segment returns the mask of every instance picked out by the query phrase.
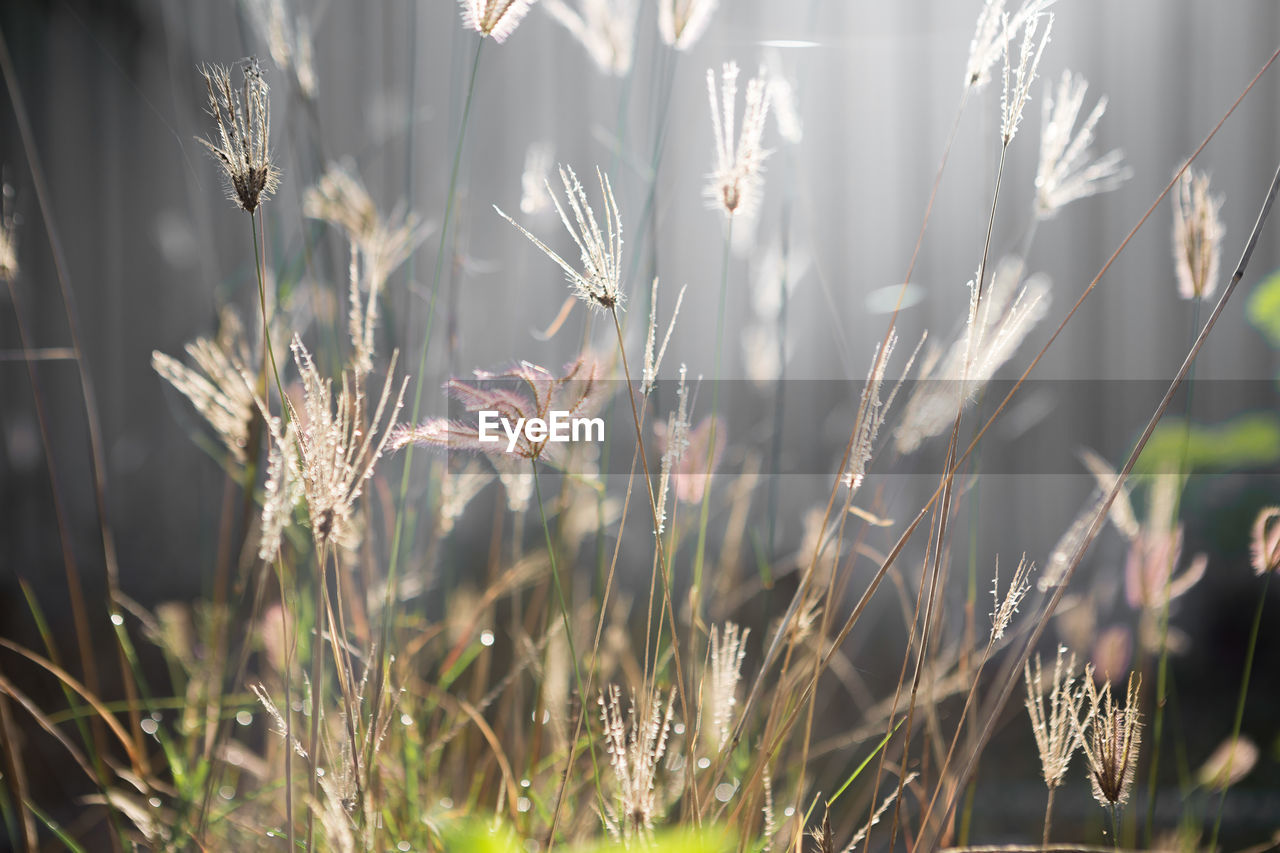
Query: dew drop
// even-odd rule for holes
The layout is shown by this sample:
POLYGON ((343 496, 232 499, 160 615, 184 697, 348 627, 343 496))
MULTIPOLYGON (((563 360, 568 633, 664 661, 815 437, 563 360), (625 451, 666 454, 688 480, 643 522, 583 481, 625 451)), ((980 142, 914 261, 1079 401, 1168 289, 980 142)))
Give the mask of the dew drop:
POLYGON ((532 804, 530 799, 526 797, 519 797, 517 800, 517 810, 522 813, 527 812, 530 810, 532 804))
POLYGON ((110 619, 113 625, 119 626, 123 626, 124 622, 124 619, 122 615, 117 613, 111 613, 110 619))
POLYGON ((150 735, 155 735, 158 730, 159 726, 157 721, 151 718, 146 718, 140 721, 140 728, 146 733, 150 735))
POLYGON ((480 633, 480 641, 483 646, 488 647, 492 646, 495 641, 495 636, 491 630, 485 629, 480 633))
POLYGON ((242 726, 247 726, 251 724, 253 720, 253 716, 248 710, 240 710, 235 717, 237 723, 242 726))

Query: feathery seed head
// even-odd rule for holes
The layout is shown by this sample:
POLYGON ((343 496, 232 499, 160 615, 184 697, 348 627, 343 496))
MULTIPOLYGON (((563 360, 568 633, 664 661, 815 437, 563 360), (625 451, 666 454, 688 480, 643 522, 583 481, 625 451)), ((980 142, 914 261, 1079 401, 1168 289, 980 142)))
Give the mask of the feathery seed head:
POLYGON ((1009 587, 1002 600, 999 593, 998 560, 992 590, 995 608, 991 614, 992 626, 989 641, 994 642, 1002 638, 1021 602, 1030 588, 1029 576, 1034 569, 1034 564, 1027 561, 1025 553, 1019 563, 1009 587))
POLYGON ((564 226, 580 251, 581 271, 574 268, 558 254, 495 205, 495 210, 519 230, 545 254, 563 269, 575 295, 592 306, 605 310, 620 308, 623 301, 621 286, 621 267, 622 227, 608 177, 597 168, 605 212, 605 227, 602 231, 581 184, 571 168, 562 166, 559 171, 568 205, 573 214, 573 223, 548 184, 548 192, 564 226))
POLYGON ((1111 683, 1107 682, 1100 691, 1095 684, 1093 668, 1087 666, 1084 678, 1084 687, 1089 703, 1089 710, 1084 721, 1076 724, 1089 766, 1091 784, 1095 800, 1105 807, 1120 807, 1128 801, 1136 771, 1141 737, 1141 716, 1138 704, 1141 677, 1134 674, 1129 675, 1124 708, 1118 707, 1112 696, 1111 683))
POLYGON ((663 42, 677 50, 688 50, 701 36, 708 26, 719 0, 658 0, 658 27, 663 42))
POLYGON ((637 0, 579 0, 580 10, 572 8, 565 0, 544 0, 543 7, 583 45, 592 60, 605 73, 623 77, 631 68, 637 0))
MULTIPOLYGON (((901 380, 894 386, 887 399, 882 402, 881 392, 889 360, 898 337, 894 332, 889 338, 882 353, 878 343, 861 397, 856 424, 854 429, 855 437, 850 452, 849 462, 842 477, 842 483, 854 493, 860 488, 873 454, 878 433, 886 418, 901 386, 901 380)), ((902 371, 904 379, 910 371, 920 347, 924 341, 923 337, 902 371)))
POLYGON ((187 344, 186 350, 196 367, 189 367, 160 351, 153 351, 152 367, 178 391, 186 397, 214 430, 234 460, 243 465, 247 460, 247 450, 250 427, 255 416, 255 404, 251 380, 245 379, 250 358, 238 318, 231 311, 224 311, 218 337, 213 340, 202 337, 187 344))
MULTIPOLYGON (((990 67, 1000 58, 1004 48, 1005 22, 1005 0, 985 0, 978 17, 965 71, 964 84, 965 88, 981 89, 990 81, 990 67)), ((1040 14, 1053 5, 1056 0, 1024 0, 1022 6, 1009 18, 1008 25, 1015 32, 1030 17, 1040 14)))
POLYGON ((895 434, 895 444, 900 452, 911 453, 927 439, 940 433, 952 425, 957 403, 954 383, 962 380, 967 404, 991 378, 997 369, 1009 359, 1049 309, 1049 283, 1043 275, 1034 275, 1023 281, 1024 265, 1020 258, 1009 257, 1002 260, 983 292, 981 300, 977 299, 976 278, 969 282, 971 296, 969 321, 963 334, 951 346, 945 355, 921 377, 930 381, 918 383, 903 411, 902 421, 895 434))
POLYGON ((738 65, 731 61, 722 66, 720 91, 718 97, 714 69, 708 69, 707 81, 715 144, 716 163, 704 193, 711 209, 720 209, 730 218, 753 211, 758 204, 763 184, 763 163, 771 152, 760 146, 770 104, 770 93, 763 72, 748 82, 741 129, 735 137, 735 127, 738 65))
POLYGON ((1253 525, 1250 548, 1251 564, 1257 574, 1262 575, 1280 570, 1280 507, 1264 507, 1259 513, 1253 525))
POLYGON ((1060 786, 1075 750, 1080 746, 1082 734, 1088 725, 1088 718, 1080 719, 1084 695, 1074 687, 1075 656, 1071 655, 1064 664, 1065 647, 1059 645, 1049 692, 1049 706, 1045 707, 1045 689, 1042 678, 1040 656, 1036 655, 1034 671, 1029 660, 1023 667, 1027 692, 1026 706, 1030 716, 1041 762, 1043 779, 1050 789, 1060 786))
POLYGON ((515 29, 536 0, 460 0, 462 18, 464 26, 477 32, 483 37, 492 37, 495 42, 502 43, 515 29))
POLYGON ((1062 208, 1073 201, 1116 189, 1133 174, 1123 163, 1123 152, 1117 148, 1090 162, 1093 153, 1090 148, 1094 138, 1096 126, 1107 106, 1107 98, 1102 96, 1077 130, 1075 127, 1088 85, 1083 77, 1064 70, 1055 96, 1051 93, 1045 95, 1039 161, 1035 183, 1037 189, 1036 216, 1040 219, 1050 219, 1062 208))
POLYGON ((339 392, 335 400, 331 381, 321 377, 309 352, 296 334, 290 346, 303 383, 305 417, 300 416, 287 400, 292 419, 299 424, 296 434, 299 468, 313 532, 317 547, 331 542, 344 543, 353 532, 351 511, 388 443, 401 407, 408 378, 402 381, 394 403, 390 406, 397 353, 393 353, 379 400, 370 416, 360 377, 343 374, 339 392))
POLYGON ((734 719, 734 708, 736 704, 736 689, 741 676, 741 665, 746 653, 745 643, 750 631, 727 621, 720 632, 712 625, 709 643, 710 667, 707 699, 710 721, 710 733, 713 739, 715 753, 719 753, 727 742, 734 719))
POLYGON ((657 310, 658 278, 654 277, 650 301, 651 308, 642 371, 641 394, 646 396, 652 392, 661 363, 678 317, 686 287, 682 286, 667 330, 660 346, 655 354, 657 323, 657 310))
POLYGON ((1201 299, 1210 297, 1216 288, 1219 275, 1221 244, 1225 231, 1221 218, 1222 197, 1209 194, 1209 175, 1188 169, 1179 181, 1173 201, 1174 217, 1173 236, 1175 269, 1180 297, 1187 299, 1201 299))
POLYGON ((611 802, 605 803, 605 812, 601 816, 607 830, 614 839, 623 842, 650 839, 659 808, 655 783, 657 770, 666 751, 674 707, 674 689, 668 696, 664 707, 661 695, 655 691, 646 701, 649 711, 647 718, 642 718, 633 695, 624 719, 619 688, 611 684, 598 698, 608 759, 615 778, 615 792, 611 802))
POLYGON ((233 87, 228 67, 207 64, 199 70, 206 83, 208 99, 208 112, 215 122, 215 134, 211 140, 199 138, 221 166, 228 188, 228 197, 251 214, 278 189, 279 171, 272 162, 269 147, 269 91, 256 59, 250 58, 240 64, 244 79, 241 89, 233 87))
POLYGON ((351 260, 349 268, 349 303, 348 326, 353 348, 352 368, 358 376, 372 371, 380 294, 393 271, 404 263, 426 236, 428 229, 415 214, 398 209, 384 220, 358 177, 347 166, 334 164, 329 167, 316 184, 304 194, 303 211, 306 216, 324 221, 341 229, 351 243, 351 260))
POLYGON ((1011 41, 1017 26, 1012 26, 1006 14, 1001 21, 1004 31, 1004 55, 1001 134, 1003 145, 1007 147, 1014 137, 1020 124, 1044 49, 1048 43, 1054 18, 1053 14, 1046 14, 1047 22, 1037 44, 1037 33, 1042 15, 1034 14, 1026 17, 1023 24, 1023 35, 1016 68, 1012 67, 1011 41))

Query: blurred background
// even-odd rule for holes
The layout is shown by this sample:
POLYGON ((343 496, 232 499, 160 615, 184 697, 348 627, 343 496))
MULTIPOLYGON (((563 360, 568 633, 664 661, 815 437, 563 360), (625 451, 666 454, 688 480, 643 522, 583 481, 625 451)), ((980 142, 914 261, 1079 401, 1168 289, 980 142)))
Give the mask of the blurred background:
MULTIPOLYGON (((485 43, 464 155, 451 267, 428 360, 431 390, 448 378, 525 359, 554 368, 570 360, 582 338, 581 310, 556 337, 542 340, 568 293, 560 272, 493 211, 495 203, 561 251, 568 251, 554 212, 521 213, 522 181, 531 145, 588 179, 595 166, 609 171, 638 273, 628 282, 631 351, 639 352, 650 276, 661 276, 664 317, 681 285, 689 286, 666 363, 710 375, 724 223, 701 196, 713 155, 705 71, 736 59, 746 76, 768 61, 792 81, 803 138, 787 142, 770 122, 764 200, 753 224, 740 228, 731 268, 723 378, 748 383, 769 372, 854 404, 904 276, 953 124, 957 132, 902 313, 896 372, 925 329, 940 346, 957 336, 982 248, 999 154, 999 80, 973 95, 956 121, 978 0, 919 2, 725 0, 704 37, 670 64, 660 63, 653 8, 642 1, 631 79, 603 75, 569 33, 537 5, 505 44, 485 43), (760 323, 783 256, 789 272, 781 331, 785 363, 760 366, 760 339, 734 333, 760 323), (653 140, 662 134, 658 189, 643 227, 653 140)), ((247 217, 226 201, 217 168, 196 138, 211 132, 199 66, 258 55, 272 89, 272 144, 283 174, 280 192, 265 207, 267 254, 275 279, 302 296, 292 320, 303 335, 345 312, 345 254, 301 215, 300 196, 334 160, 352 163, 382 210, 404 205, 439 223, 475 40, 447 0, 295 3, 313 43, 314 93, 275 64, 250 7, 226 0, 7 0, 0 20, 13 71, 0 95, 0 159, 16 223, 20 302, 35 347, 51 350, 36 363, 74 549, 92 603, 106 595, 86 418, 55 259, 60 251, 101 423, 109 516, 118 549, 121 590, 145 606, 208 594, 225 476, 192 439, 203 425, 149 366, 153 350, 177 355, 188 340, 213 333, 224 304, 252 318, 257 296, 247 217), (29 116, 35 150, 26 149, 15 117, 14 86, 29 116), (39 165, 49 189, 42 211, 30 170, 39 165)), ((1009 152, 992 239, 993 259, 1023 245, 1034 197, 1042 99, 1066 68, 1090 81, 1085 109, 1108 97, 1094 149, 1122 148, 1133 176, 1118 191, 1074 203, 1039 227, 1025 262, 1052 280, 1050 311, 1000 375, 1015 379, 1175 172, 1280 44, 1280 5, 1270 0, 1061 0, 1028 115, 1009 152)), ((1188 351, 1195 309, 1176 295, 1167 200, 1154 211, 1037 367, 1033 402, 987 443, 996 473, 968 494, 961 522, 977 565, 1044 559, 1089 496, 1093 481, 1071 455, 1083 439, 1118 468, 1152 407, 1115 410, 1130 397, 1155 402, 1188 351)), ((1175 607, 1174 623, 1189 641, 1174 663, 1187 765, 1193 769, 1225 737, 1258 584, 1248 565, 1248 530, 1259 507, 1280 501, 1275 403, 1276 350, 1248 317, 1249 290, 1280 266, 1280 224, 1271 220, 1245 279, 1198 359, 1191 419, 1209 427, 1251 412, 1263 416, 1260 437, 1243 459, 1198 465, 1182 500, 1186 554, 1208 554, 1207 577, 1175 607)), ((55 623, 66 627, 65 584, 46 461, 11 296, 0 301, 0 634, 33 642, 19 579, 28 582, 55 623)), ((1239 255, 1280 154, 1280 69, 1271 69, 1196 160, 1224 199, 1224 273, 1239 255)), ((787 408, 783 456, 819 444, 819 462, 781 462, 771 501, 752 504, 753 517, 772 524, 774 560, 795 552, 803 535, 803 509, 823 504, 849 425, 850 407, 787 408)), ((1264 840, 1280 812, 1280 630, 1264 621, 1244 729, 1262 748, 1258 768, 1227 800, 1240 843, 1264 840)), ((1003 810, 1037 819, 1043 797, 1024 720, 1012 707, 1004 733, 1020 760, 987 759, 977 797, 983 840, 1005 841, 1003 810)), ((416 366, 437 235, 391 281, 384 308, 385 340, 416 366)), ((1110 530, 1086 559, 1078 582, 1093 598, 1099 635, 1109 625, 1131 628, 1119 582, 1127 544, 1110 530)), ((936 485, 937 461, 885 452, 876 460, 878 499, 892 518, 908 518, 936 485)), ((874 661, 879 642, 902 647, 897 605, 850 641, 849 654, 870 685, 892 687, 898 667, 874 661)), ((731 423, 727 470, 771 449, 772 432, 731 423)), ((1060 800, 1060 825, 1095 814, 1079 789, 1060 800)), ((1181 808, 1172 762, 1159 812, 1171 822, 1181 808)), ((785 577, 774 600, 752 612, 762 629, 790 598, 785 577)), ((840 699, 822 710, 839 730, 840 699)), ((48 684, 32 689, 36 700, 57 698, 48 684)), ((429 412, 444 413, 444 396, 428 397, 429 412)))

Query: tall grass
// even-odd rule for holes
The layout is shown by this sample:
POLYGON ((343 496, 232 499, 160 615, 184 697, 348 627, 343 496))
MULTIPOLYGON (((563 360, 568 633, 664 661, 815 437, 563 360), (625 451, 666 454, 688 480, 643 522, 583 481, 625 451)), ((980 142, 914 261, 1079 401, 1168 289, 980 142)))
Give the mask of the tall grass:
MULTIPOLYGON (((804 162, 799 133, 773 134, 769 74, 750 80, 739 125, 734 61, 708 77, 711 137, 705 217, 722 220, 723 243, 705 249, 719 271, 712 316, 682 314, 683 288, 659 349, 658 285, 622 234, 640 233, 656 268, 662 204, 699 208, 698 189, 660 181, 674 91, 701 76, 676 58, 729 18, 712 0, 660 0, 656 16, 626 0, 547 4, 620 93, 614 150, 589 191, 567 163, 545 195, 566 233, 554 233, 530 210, 518 221, 464 190, 468 128, 496 94, 480 60, 524 33, 528 0, 462 0, 468 70, 447 164, 405 163, 438 178, 445 195, 420 211, 378 204, 350 162, 329 164, 313 185, 277 193, 285 148, 269 127, 270 75, 285 75, 320 135, 316 102, 330 57, 313 55, 310 24, 285 0, 244 1, 276 68, 203 66, 211 122, 202 132, 234 206, 251 217, 243 261, 254 268, 260 335, 245 335, 232 305, 219 331, 188 346, 188 360, 156 352, 155 372, 203 418, 197 439, 226 473, 215 595, 147 610, 122 593, 108 513, 100 427, 37 145, 5 41, 0 56, 27 169, 54 257, 89 429, 92 486, 109 593, 106 610, 85 599, 52 435, 24 291, 34 286, 18 261, 36 229, 17 230, 6 206, 0 235, 0 268, 14 309, 53 495, 74 634, 74 661, 29 594, 43 649, 0 639, 0 657, 38 675, 0 675, 0 813, 13 846, 24 849, 553 850, 745 851, 974 848, 971 826, 998 827, 1023 850, 1132 844, 1144 802, 1149 845, 1159 840, 1160 741, 1188 735, 1164 714, 1176 603, 1204 571, 1179 569, 1184 479, 1135 479, 1134 469, 1246 273, 1279 186, 1225 206, 1260 209, 1239 261, 1202 326, 1198 306, 1214 292, 1223 237, 1217 206, 1189 169, 1278 57, 1274 53, 1151 203, 1030 359, 1021 347, 1051 310, 1049 285, 1029 272, 1031 242, 1067 204, 1104 205, 1131 173, 1119 151, 1091 151, 1106 99, 1079 121, 1086 83, 1068 71, 1051 91, 1037 70, 1050 45, 1054 0, 982 3, 949 136, 944 140, 902 287, 881 337, 854 347, 870 363, 864 385, 848 385, 848 418, 794 555, 780 550, 804 514, 757 476, 760 457, 782 458, 777 434, 757 453, 754 427, 720 404, 732 304, 746 295, 732 237, 768 214, 767 145, 789 145, 788 164, 804 162), (1099 489, 1040 570, 1026 554, 1004 583, 993 563, 991 629, 976 624, 977 565, 959 519, 983 510, 964 496, 986 477, 974 461, 1051 346, 1169 194, 1179 191, 1173 254, 1183 288, 1197 299, 1196 325, 1180 368, 1123 460, 1084 455, 1099 489), (587 313, 581 346, 563 369, 526 362, 523 340, 510 341, 509 366, 447 378, 428 369, 438 295, 446 274, 471 275, 460 247, 485 242, 529 253, 528 276, 561 270, 577 303, 562 310, 587 313), (894 360, 902 308, 967 112, 999 132, 984 220, 963 328, 944 348, 894 360), (1083 639, 1053 621, 1065 597, 1094 594, 1076 572, 1109 524, 1130 549, 1129 599, 1143 644, 1128 679, 1099 665, 1096 629, 1083 639), (320 240, 351 257, 346 280, 305 288, 266 249, 265 209, 321 222, 320 240), (486 440, 483 411, 523 424, 558 413, 609 417, 609 444, 632 454, 625 474, 591 442, 556 443, 545 431, 486 440), (1043 815, 983 814, 980 768, 1036 766, 1047 793, 1043 815), (1027 104, 1044 100, 1035 200, 1020 214, 1005 194, 1027 104), (30 740, 49 741, 87 785, 79 818, 31 793, 41 769, 30 740), (435 213, 439 227, 423 328, 391 312, 435 213), (887 497, 885 469, 908 470, 924 445, 942 451, 942 470, 922 504, 905 508, 887 497), (111 617, 121 690, 93 666, 92 625, 111 617), (665 352, 689 352, 715 323, 711 364, 663 364, 665 352), (990 411, 972 404, 1006 365, 1018 379, 990 411), (287 292, 348 304, 346 315, 299 311, 287 292), (633 91, 651 93, 650 126, 628 134, 633 91), (987 749, 1002 726, 1021 729, 1006 742, 1026 750, 1025 761, 987 749), (876 643, 874 677, 849 657, 854 640, 876 643), (452 402, 447 416, 424 407, 424 389, 444 384, 452 402), (997 218, 1024 216, 1022 239, 1001 247, 997 218), (419 349, 409 377, 387 340, 404 338, 419 349), (1047 683, 1039 660, 1052 630, 1058 655, 1047 683), (36 679, 58 687, 62 704, 36 703, 36 679), (998 116, 981 109, 983 88, 1001 89, 998 116), (415 447, 442 453, 441 465, 414 465, 415 447), (658 61, 648 70, 631 61, 648 44, 658 61), (1154 719, 1154 749, 1139 749, 1146 719, 1154 719), (1148 502, 1141 524, 1129 502, 1131 489, 1148 502), (1151 655, 1156 695, 1140 691, 1151 655), (1090 792, 1101 808, 1079 819, 1090 792), (1010 701, 1024 687, 1027 717, 1010 701), (275 359, 280 333, 293 357, 275 359)), ((1268 583, 1262 583, 1235 704, 1222 705, 1227 757, 1193 784, 1214 847, 1229 790, 1259 757, 1239 745, 1268 583)), ((1254 527, 1255 569, 1275 572, 1274 509, 1254 527)), ((769 343, 785 369, 788 304, 769 343)), ((795 199, 790 191, 782 223, 788 250, 795 199)), ((308 152, 328 150, 325 139, 293 137, 308 152)), ((781 433, 782 393, 766 422, 781 433)))

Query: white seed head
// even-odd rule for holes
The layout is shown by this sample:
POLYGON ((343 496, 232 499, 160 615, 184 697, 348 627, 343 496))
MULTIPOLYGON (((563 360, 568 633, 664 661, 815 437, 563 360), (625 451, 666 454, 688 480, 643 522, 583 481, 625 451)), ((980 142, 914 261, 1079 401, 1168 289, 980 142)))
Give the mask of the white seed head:
POLYGON ((771 152, 763 148, 761 143, 770 104, 770 93, 763 73, 748 81, 741 130, 735 134, 738 67, 733 61, 723 64, 718 93, 714 69, 707 70, 707 82, 715 144, 715 164, 704 193, 710 208, 722 210, 728 218, 753 212, 758 204, 763 186, 763 163, 771 152))
POLYGON ((1107 106, 1106 96, 1102 97, 1077 129, 1076 124, 1088 85, 1083 77, 1064 71, 1056 91, 1045 95, 1039 161, 1035 183, 1037 189, 1036 216, 1040 219, 1049 219, 1070 202, 1119 188, 1133 173, 1123 162, 1123 152, 1116 148, 1094 160, 1091 148, 1097 125, 1107 106))

